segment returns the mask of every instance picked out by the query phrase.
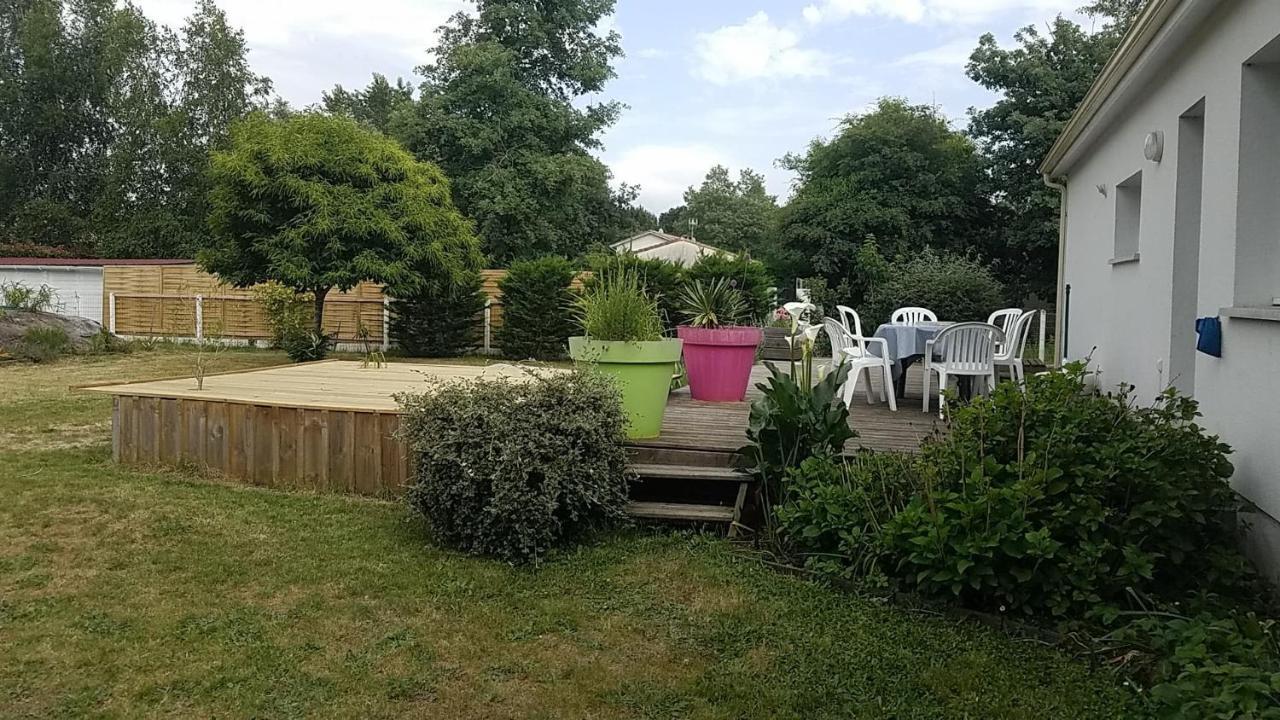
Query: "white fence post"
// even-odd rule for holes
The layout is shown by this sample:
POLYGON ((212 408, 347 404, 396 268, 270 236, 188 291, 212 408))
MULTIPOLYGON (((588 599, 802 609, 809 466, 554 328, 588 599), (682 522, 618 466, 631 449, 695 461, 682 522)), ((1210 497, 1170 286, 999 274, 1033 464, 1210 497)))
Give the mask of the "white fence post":
POLYGON ((382 316, 383 320, 382 329, 382 338, 381 349, 384 353, 390 349, 390 305, 391 299, 384 294, 383 297, 383 305, 382 316))
POLYGON ((116 293, 112 292, 109 296, 108 319, 108 329, 111 334, 116 334, 116 293))
POLYGON ((1047 310, 1041 310, 1039 314, 1039 357, 1042 363, 1047 365, 1046 352, 1046 324, 1047 310))
POLYGON ((492 352, 491 338, 492 330, 492 310, 493 298, 487 298, 485 302, 484 313, 483 346, 483 351, 486 355, 492 352))
POLYGON ((196 294, 195 297, 195 338, 198 343, 203 340, 203 295, 196 294))

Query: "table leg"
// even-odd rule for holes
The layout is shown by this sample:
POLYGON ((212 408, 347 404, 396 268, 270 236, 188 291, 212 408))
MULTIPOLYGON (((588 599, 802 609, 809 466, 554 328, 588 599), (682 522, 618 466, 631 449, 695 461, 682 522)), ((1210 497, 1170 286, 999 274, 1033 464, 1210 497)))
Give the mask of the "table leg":
POLYGON ((912 355, 900 359, 899 364, 901 371, 894 380, 896 396, 900 400, 905 398, 906 382, 908 369, 914 364, 922 359, 923 355, 912 355))

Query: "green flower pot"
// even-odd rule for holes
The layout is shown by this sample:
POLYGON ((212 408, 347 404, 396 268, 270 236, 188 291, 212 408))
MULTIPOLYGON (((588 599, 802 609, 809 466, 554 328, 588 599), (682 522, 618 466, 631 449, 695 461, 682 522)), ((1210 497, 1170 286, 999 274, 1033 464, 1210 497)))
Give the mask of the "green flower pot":
POLYGON ((682 341, 678 339, 637 342, 605 341, 580 336, 569 338, 570 355, 576 362, 591 363, 601 371, 615 378, 622 393, 623 407, 628 419, 628 437, 635 439, 655 438, 660 434, 667 400, 676 363, 681 356, 682 341))

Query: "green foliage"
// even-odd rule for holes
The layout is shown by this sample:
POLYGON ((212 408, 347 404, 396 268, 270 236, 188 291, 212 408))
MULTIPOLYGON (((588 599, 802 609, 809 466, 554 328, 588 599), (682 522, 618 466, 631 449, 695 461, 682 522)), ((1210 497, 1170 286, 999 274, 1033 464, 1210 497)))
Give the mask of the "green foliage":
POLYGON ((953 413, 950 434, 926 446, 922 460, 936 472, 936 480, 887 525, 885 540, 899 562, 899 573, 913 588, 930 595, 954 598, 974 607, 1110 621, 1127 605, 1133 592, 1162 601, 1179 601, 1202 587, 1224 595, 1249 595, 1253 576, 1237 545, 1236 499, 1227 481, 1232 473, 1227 447, 1195 424, 1196 402, 1169 392, 1152 407, 1136 407, 1125 394, 1101 396, 1084 388, 1082 365, 1067 372, 1029 378, 1025 393, 1013 384, 1001 384, 989 399, 978 399, 953 413))
POLYGON ((473 13, 456 13, 441 30, 433 62, 418 69, 423 78, 416 106, 392 119, 393 133, 421 159, 438 163, 453 181, 458 206, 475 221, 487 252, 499 264, 551 254, 573 257, 594 244, 615 242, 630 228, 635 220, 634 188, 611 191, 609 169, 591 154, 600 146, 599 134, 615 121, 622 107, 615 102, 593 103, 582 101, 600 93, 614 74, 611 62, 622 54, 618 32, 597 30, 613 10, 613 0, 480 0, 473 13))
POLYGON ((994 276, 990 269, 972 257, 937 252, 926 249, 915 256, 897 261, 889 269, 886 277, 872 288, 869 297, 862 307, 864 323, 887 322, 895 309, 908 306, 925 307, 935 312, 940 319, 956 321, 985 321, 991 312, 1005 305, 1003 285, 994 276))
POLYGON ((74 350, 71 340, 66 330, 62 326, 31 326, 23 334, 11 352, 14 357, 32 362, 49 362, 70 353, 74 350))
POLYGON ((576 315, 585 335, 598 340, 624 342, 637 342, 654 341, 661 338, 663 327, 656 301, 646 293, 639 275, 633 270, 621 266, 606 271, 597 277, 595 282, 578 297, 576 304, 576 315))
POLYGON ((364 90, 348 91, 339 84, 322 95, 322 106, 328 113, 350 118, 369 128, 385 134, 389 134, 392 118, 396 113, 412 108, 413 90, 411 85, 399 77, 393 86, 381 73, 373 73, 371 82, 364 90))
POLYGON ((684 272, 688 281, 711 282, 720 278, 726 279, 732 287, 740 291, 747 306, 747 320, 752 323, 761 322, 775 307, 774 278, 763 263, 744 254, 733 257, 717 253, 711 253, 702 256, 684 272))
POLYGON ((617 389, 605 377, 585 372, 555 372, 516 380, 490 379, 440 385, 423 394, 396 396, 405 410, 402 432, 414 455, 415 476, 409 492, 409 502, 425 517, 433 534, 444 543, 470 553, 492 555, 510 562, 538 561, 553 548, 622 520, 627 497, 626 458, 624 449, 626 421, 617 389))
POLYGON ((687 319, 690 326, 704 328, 716 328, 726 326, 740 325, 747 314, 747 308, 742 293, 730 284, 728 278, 717 278, 705 284, 700 280, 695 280, 686 284, 680 297, 683 307, 682 312, 687 319))
POLYGON ((290 360, 296 363, 319 361, 325 359, 334 346, 334 338, 330 335, 323 333, 318 333, 310 328, 305 327, 300 329, 291 331, 283 337, 281 347, 286 353, 290 360))
POLYGON ((53 290, 46 283, 36 289, 20 281, 0 283, 0 311, 7 309, 36 312, 48 311, 52 305, 54 294, 53 290))
POLYGON ((616 254, 610 251, 587 255, 586 262, 593 275, 585 281, 584 287, 589 290, 598 282, 598 278, 611 271, 622 270, 637 275, 646 295, 656 302, 665 330, 672 330, 679 322, 681 316, 679 295, 685 283, 683 267, 677 263, 659 258, 647 259, 631 254, 616 254))
POLYGON ((769 380, 757 385, 763 394, 751 403, 747 437, 748 444, 742 450, 750 465, 761 480, 767 503, 774 503, 783 497, 783 478, 789 469, 798 467, 807 459, 814 456, 829 456, 842 453, 846 441, 856 436, 848 423, 849 411, 839 396, 839 389, 848 377, 848 367, 843 363, 812 387, 795 379, 768 362, 769 380))
POLYGON ((253 292, 255 299, 262 308, 264 317, 271 333, 271 347, 284 348, 287 338, 293 338, 300 334, 304 334, 311 326, 311 318, 314 296, 309 293, 298 293, 293 289, 275 282, 268 282, 254 287, 253 292))
POLYGON ((689 187, 684 194, 684 205, 663 215, 658 225, 665 231, 695 238, 700 242, 736 252, 749 252, 762 257, 774 245, 779 211, 775 196, 768 194, 762 175, 748 168, 741 171, 735 182, 727 168, 718 165, 710 169, 700 187, 689 187))
POLYGON ((1280 647, 1274 620, 1261 620, 1252 613, 1215 614, 1205 612, 1191 617, 1145 616, 1113 635, 1113 640, 1131 643, 1148 665, 1140 669, 1150 684, 1149 702, 1156 716, 1173 720, 1211 720, 1221 718, 1280 719, 1280 647))
POLYGON ((409 299, 394 299, 391 304, 391 336, 404 352, 413 357, 452 357, 471 351, 477 346, 480 325, 486 298, 481 289, 482 281, 479 271, 464 273, 460 282, 431 282, 409 299))
POLYGON ((786 277, 821 275, 833 289, 855 281, 858 247, 869 237, 895 241, 882 249, 889 255, 912 255, 929 246, 945 250, 987 246, 990 227, 990 200, 977 189, 982 179, 981 161, 972 142, 949 126, 947 120, 933 107, 909 105, 903 100, 885 98, 871 112, 846 118, 837 136, 828 141, 815 141, 804 155, 788 155, 784 164, 799 175, 795 193, 781 214, 781 250, 785 254, 774 262, 786 277))
POLYGON ((1020 301, 1027 291, 1050 297, 1056 280, 1059 193, 1043 184, 1038 168, 1071 115, 1078 106, 1129 25, 1141 0, 1100 0, 1084 10, 1102 20, 1091 33, 1065 17, 1055 18, 1044 35, 1033 25, 1014 33, 1017 48, 1002 49, 992 34, 983 35, 971 57, 966 71, 971 79, 1002 96, 991 107, 972 111, 968 133, 982 149, 987 172, 980 176, 978 188, 985 196, 996 198, 998 215, 993 221, 997 236, 986 254, 993 258, 1001 275, 1017 281, 1013 296, 1020 301))
POLYGON ((463 268, 474 267, 480 249, 468 223, 453 207, 448 182, 437 167, 416 161, 394 142, 347 119, 305 113, 278 120, 257 115, 233 127, 229 149, 214 154, 209 243, 198 255, 202 267, 239 288, 272 281, 315 296, 311 331, 321 335, 324 298, 331 289, 349 290, 362 281, 382 282, 393 295, 410 295, 430 280, 455 277, 463 268))
POLYGON ((517 359, 557 359, 566 355, 568 337, 573 334, 575 325, 573 315, 575 296, 570 287, 575 275, 573 265, 562 257, 548 256, 538 259, 513 263, 508 274, 499 284, 502 294, 503 322, 497 333, 497 341, 505 357, 517 359))
POLYGON ((271 83, 248 68, 245 40, 211 0, 200 1, 179 31, 154 25, 133 4, 102 0, 33 0, 0 6, 0 160, 0 244, 33 243, 48 250, 36 254, 93 254, 134 257, 189 257, 203 236, 209 150, 224 142, 231 122, 266 102, 271 83))
POLYGON ((884 550, 881 540, 884 525, 924 487, 923 469, 912 456, 894 453, 864 453, 843 460, 830 456, 811 457, 788 471, 782 484, 782 499, 773 509, 780 534, 788 541, 790 553, 803 559, 806 567, 830 576, 845 578, 882 578, 895 569, 880 567, 884 550))

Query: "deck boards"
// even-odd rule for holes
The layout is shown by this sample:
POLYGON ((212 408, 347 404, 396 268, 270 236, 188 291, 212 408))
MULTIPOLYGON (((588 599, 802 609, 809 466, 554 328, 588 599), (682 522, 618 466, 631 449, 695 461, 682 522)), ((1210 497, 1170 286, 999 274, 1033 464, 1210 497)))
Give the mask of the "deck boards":
MULTIPOLYGON (((334 361, 207 376, 204 391, 195 391, 195 381, 187 378, 94 387, 85 389, 119 396, 127 404, 130 398, 164 398, 163 416, 139 418, 149 427, 137 428, 143 446, 126 449, 127 460, 169 457, 175 438, 148 425, 172 420, 171 402, 204 401, 227 417, 209 415, 207 433, 219 429, 225 434, 206 446, 206 452, 226 453, 228 464, 234 467, 270 460, 287 474, 296 466, 303 474, 328 472, 325 483, 352 489, 358 470, 372 466, 379 439, 386 440, 387 432, 349 413, 398 414, 394 394, 425 388, 430 383, 498 375, 521 376, 526 370, 503 364, 486 366, 437 363, 395 362, 381 368, 362 368, 357 361, 334 361), (241 432, 241 426, 256 419, 271 418, 273 422, 286 416, 294 418, 289 430, 257 445, 241 432), (313 459, 299 453, 300 448, 321 445, 326 439, 341 462, 331 468, 313 467, 313 459), (329 420, 322 429, 304 421, 324 410, 329 420), (249 405, 276 409, 270 413, 245 414, 249 405), (329 438, 309 438, 317 430, 329 438)), ((763 365, 755 367, 747 403, 706 403, 692 400, 686 388, 672 393, 660 438, 632 442, 635 447, 731 452, 744 445, 750 399, 759 395, 755 385, 769 375, 763 365)), ((898 413, 883 404, 867 405, 861 390, 852 402, 850 424, 860 434, 846 445, 847 453, 860 449, 912 451, 936 429, 936 415, 922 413, 920 403, 921 379, 919 367, 909 374, 908 397, 900 400, 898 413)), ((403 478, 389 477, 369 481, 379 485, 394 485, 403 478)), ((553 368, 538 367, 538 372, 560 372, 553 368)), ((182 432, 201 433, 201 429, 187 427, 182 432)), ((383 455, 393 454, 391 448, 382 448, 383 455)))

